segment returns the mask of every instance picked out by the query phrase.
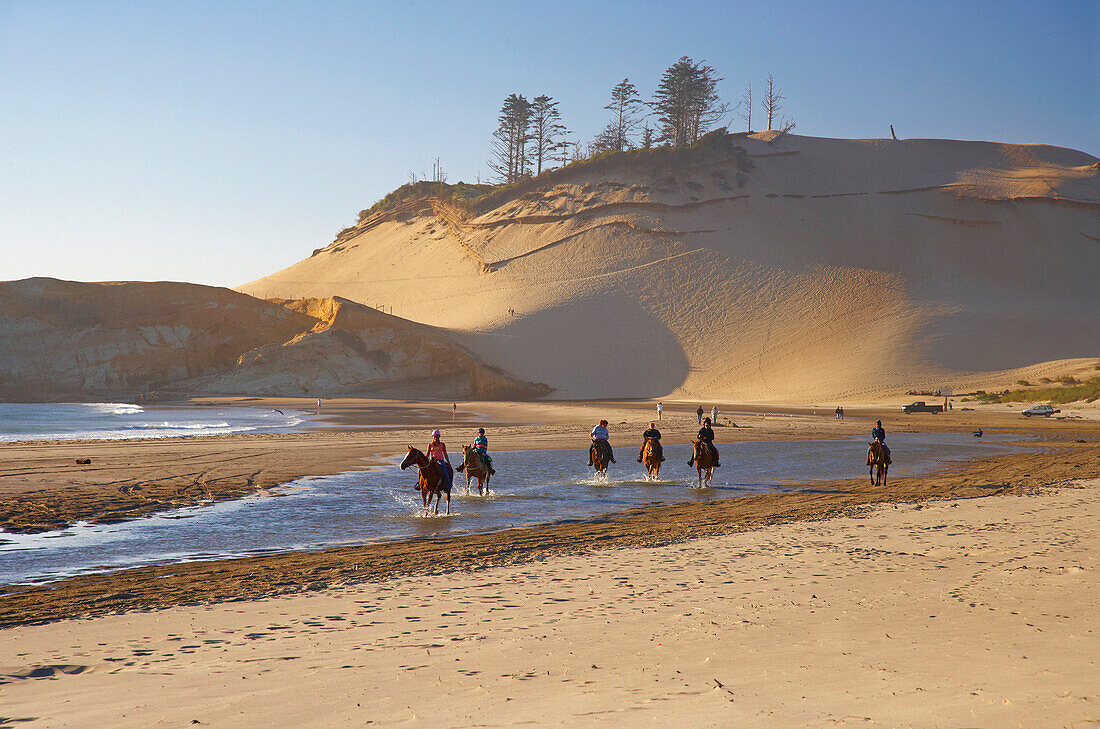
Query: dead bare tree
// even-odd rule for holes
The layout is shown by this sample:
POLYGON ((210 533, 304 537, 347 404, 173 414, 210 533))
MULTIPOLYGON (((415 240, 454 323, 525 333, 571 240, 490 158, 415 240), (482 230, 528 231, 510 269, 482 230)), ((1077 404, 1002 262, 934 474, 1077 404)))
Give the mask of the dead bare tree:
POLYGON ((752 94, 751 83, 749 83, 738 105, 738 115, 747 122, 747 132, 752 132, 751 126, 752 94))
POLYGON ((432 182, 445 183, 448 175, 443 171, 439 157, 434 157, 432 182))
POLYGON ((769 74, 762 103, 763 108, 767 116, 767 130, 773 130, 773 122, 777 117, 781 106, 781 102, 784 98, 775 84, 772 74, 769 74))

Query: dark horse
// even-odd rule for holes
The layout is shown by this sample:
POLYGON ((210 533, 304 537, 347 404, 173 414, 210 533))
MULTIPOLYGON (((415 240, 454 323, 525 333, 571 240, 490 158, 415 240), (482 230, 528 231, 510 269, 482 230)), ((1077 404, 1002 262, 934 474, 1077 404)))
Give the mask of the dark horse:
POLYGON ((418 468, 419 474, 418 487, 421 493, 426 516, 434 494, 435 498, 435 514, 438 515, 438 506, 443 494, 446 493, 447 503, 447 512, 449 516, 450 484, 438 464, 431 460, 422 452, 412 446, 408 446, 408 453, 399 466, 403 470, 414 465, 418 468))
POLYGON ((708 444, 702 441, 693 441, 693 459, 698 475, 698 488, 708 487, 713 474, 715 460, 708 444))
POLYGON ((888 468, 891 463, 891 459, 884 444, 877 439, 869 443, 867 462, 871 484, 886 486, 888 468), (877 474, 874 472, 877 466, 877 474))
POLYGON ((605 475, 609 464, 612 460, 612 450, 609 443, 604 440, 597 440, 592 443, 590 450, 590 460, 591 464, 595 469, 597 475, 605 475))

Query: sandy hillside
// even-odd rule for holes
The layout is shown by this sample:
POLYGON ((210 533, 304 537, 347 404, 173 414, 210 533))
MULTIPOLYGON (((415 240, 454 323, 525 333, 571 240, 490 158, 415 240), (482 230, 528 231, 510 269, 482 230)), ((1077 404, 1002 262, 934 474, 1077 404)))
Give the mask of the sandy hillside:
POLYGON ((0 397, 27 399, 121 395, 129 397, 153 390, 171 395, 232 394, 420 396, 521 399, 546 394, 547 387, 515 380, 496 367, 488 366, 445 333, 338 298, 264 302, 228 289, 173 282, 81 283, 42 279, 0 283, 0 397))
POLYGON ((816 398, 865 399, 913 389, 999 385, 1092 366, 1100 345, 1100 180, 1095 156, 1054 146, 932 140, 841 140, 767 134, 712 136, 706 148, 674 159, 666 153, 562 171, 468 212, 430 199, 407 202, 390 214, 373 215, 297 265, 239 288, 258 297, 333 296, 390 307, 401 317, 453 329, 459 342, 520 378, 551 384, 555 397, 678 397, 747 401, 816 398))

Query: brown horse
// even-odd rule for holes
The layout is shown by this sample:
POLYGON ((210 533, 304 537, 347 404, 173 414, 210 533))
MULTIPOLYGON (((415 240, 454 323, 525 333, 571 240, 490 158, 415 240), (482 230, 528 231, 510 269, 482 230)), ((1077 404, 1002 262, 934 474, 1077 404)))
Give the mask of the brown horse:
POLYGON ((463 466, 466 476, 466 494, 470 494, 470 486, 471 478, 476 478, 479 496, 483 494, 483 485, 486 495, 489 490, 489 482, 491 475, 489 468, 479 453, 469 446, 463 446, 463 466))
POLYGON ((591 465, 595 468, 597 475, 605 475, 609 464, 612 460, 612 450, 609 444, 604 441, 594 441, 591 446, 590 451, 590 459, 591 465))
POLYGON ((642 459, 650 478, 658 479, 662 461, 662 448, 659 441, 654 438, 646 438, 645 443, 643 448, 642 459))
POLYGON ((891 463, 891 459, 884 444, 877 439, 869 443, 869 448, 867 458, 867 464, 869 467, 869 476, 872 485, 881 486, 886 486, 888 468, 891 463), (874 472, 877 466, 877 474, 874 472))
POLYGON ((446 493, 447 503, 447 512, 449 516, 450 486, 439 465, 430 459, 422 452, 412 446, 408 446, 408 453, 399 466, 403 470, 415 464, 419 472, 418 487, 421 493, 425 516, 427 514, 433 495, 435 496, 435 514, 438 515, 438 506, 443 494, 446 493))
POLYGON ((693 458, 698 476, 698 488, 708 487, 713 474, 714 464, 714 459, 711 450, 705 442, 701 441, 693 441, 693 458))

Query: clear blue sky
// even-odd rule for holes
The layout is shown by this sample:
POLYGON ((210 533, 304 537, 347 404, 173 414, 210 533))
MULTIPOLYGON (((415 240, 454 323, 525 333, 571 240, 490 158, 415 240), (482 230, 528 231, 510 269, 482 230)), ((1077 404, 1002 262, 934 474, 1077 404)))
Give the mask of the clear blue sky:
POLYGON ((169 279, 233 286, 284 267, 326 244, 363 209, 439 157, 452 182, 486 176, 489 139, 501 102, 509 92, 558 98, 565 122, 585 142, 603 127, 609 87, 626 76, 648 97, 662 71, 683 54, 712 64, 725 79, 719 90, 735 100, 749 81, 756 89, 773 72, 801 135, 860 138, 887 136, 892 122, 901 136, 1051 143, 1100 155, 1100 2, 590 2, 529 3, 261 2, 113 3, 0 0, 0 281, 38 275, 81 280, 169 279))

